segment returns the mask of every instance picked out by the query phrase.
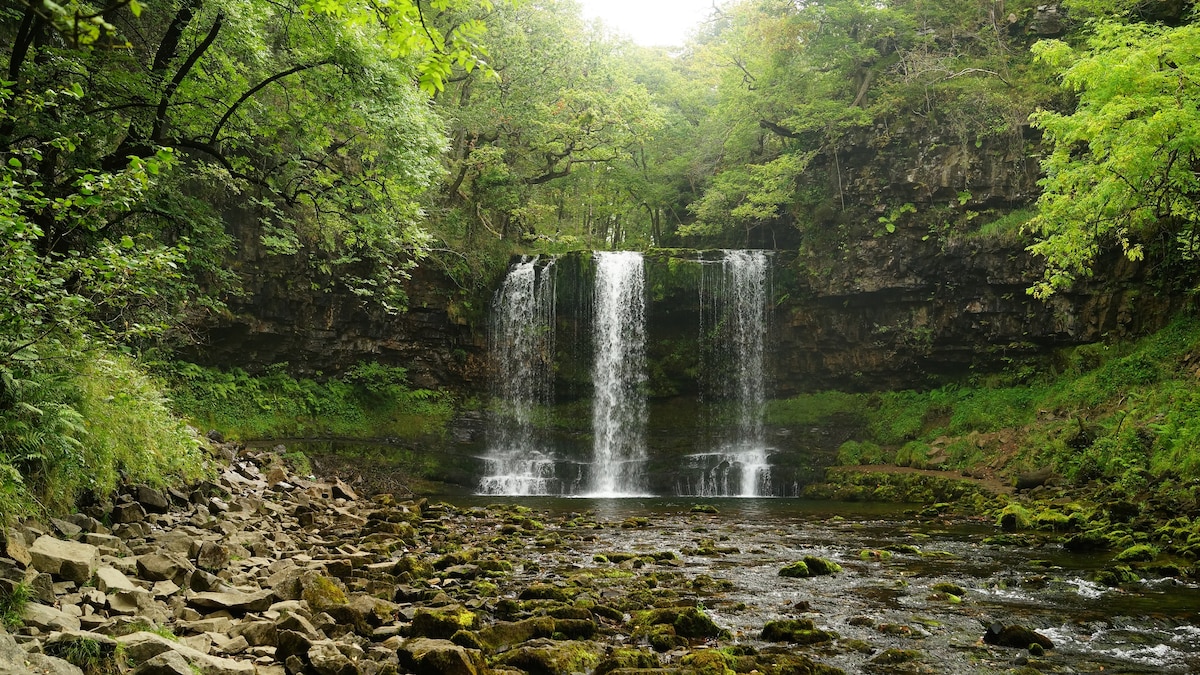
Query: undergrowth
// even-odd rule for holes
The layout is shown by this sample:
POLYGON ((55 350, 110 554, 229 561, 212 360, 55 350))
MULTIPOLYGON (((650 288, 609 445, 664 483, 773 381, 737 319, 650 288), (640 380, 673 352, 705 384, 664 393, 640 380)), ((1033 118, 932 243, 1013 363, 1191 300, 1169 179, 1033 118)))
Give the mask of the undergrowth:
POLYGON ((935 390, 855 394, 823 392, 771 403, 767 421, 776 424, 831 424, 839 414, 856 420, 862 432, 839 449, 839 464, 881 464, 958 469, 986 463, 1014 472, 1050 466, 1077 485, 1101 478, 1134 489, 1155 477, 1200 478, 1200 320, 1183 316, 1156 333, 1134 342, 1086 345, 1062 352, 1047 371, 1016 384, 948 385, 935 390))
POLYGON ((46 344, 36 356, 28 352, 0 368, 0 521, 36 514, 69 512, 83 494, 108 495, 124 482, 159 485, 204 477, 207 454, 193 431, 169 410, 161 385, 130 357, 100 349, 84 351, 58 350, 46 344))
POLYGON ((251 440, 308 437, 375 438, 410 438, 442 433, 454 413, 454 400, 448 393, 409 387, 404 368, 382 366, 375 363, 362 363, 339 376, 322 380, 293 377, 286 372, 287 364, 274 364, 263 375, 255 376, 237 368, 227 371, 185 363, 173 363, 163 368, 172 386, 175 409, 203 429, 215 429, 233 439, 251 440))

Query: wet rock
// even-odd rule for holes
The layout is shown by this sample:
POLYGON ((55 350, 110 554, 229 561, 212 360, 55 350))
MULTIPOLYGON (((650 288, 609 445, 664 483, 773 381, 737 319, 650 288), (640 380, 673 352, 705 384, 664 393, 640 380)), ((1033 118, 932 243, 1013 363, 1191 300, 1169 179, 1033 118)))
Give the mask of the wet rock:
POLYGON ((99 565, 99 550, 94 546, 78 542, 59 540, 44 534, 39 537, 29 549, 30 557, 33 565, 37 570, 81 584, 88 582, 99 565))
POLYGON ((614 671, 623 670, 637 670, 657 668, 661 665, 659 659, 654 653, 638 649, 615 649, 604 656, 596 667, 595 675, 606 675, 614 671))
POLYGON ((829 642, 837 639, 838 635, 834 632, 818 629, 813 621, 809 619, 785 619, 766 623, 760 636, 763 640, 773 642, 786 642, 807 645, 829 642))
POLYGON ((996 621, 989 626, 983 637, 985 643, 999 646, 1024 649, 1036 643, 1045 649, 1054 649, 1053 642, 1044 636, 1023 626, 1015 625, 1005 625, 996 621))
POLYGON ((723 634, 723 630, 713 622, 711 618, 700 609, 696 607, 672 607, 651 610, 640 616, 637 623, 651 626, 660 625, 672 625, 676 635, 687 638, 696 638, 717 637, 723 634))
POLYGON ((518 599, 525 600, 535 600, 539 599, 550 600, 554 600, 560 602, 569 602, 572 596, 569 590, 548 584, 533 584, 521 592, 518 599))

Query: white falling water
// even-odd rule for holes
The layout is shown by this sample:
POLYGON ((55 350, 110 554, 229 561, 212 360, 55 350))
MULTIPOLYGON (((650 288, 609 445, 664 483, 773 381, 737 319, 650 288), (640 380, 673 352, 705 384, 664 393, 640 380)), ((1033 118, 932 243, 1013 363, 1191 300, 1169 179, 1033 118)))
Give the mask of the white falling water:
POLYGON ((634 252, 597 252, 595 256, 593 398, 593 451, 594 461, 590 496, 628 496, 645 493, 643 466, 646 460, 645 433, 647 411, 643 385, 646 380, 644 271, 642 255, 634 252))
POLYGON ((769 260, 767 252, 759 250, 727 250, 720 262, 719 274, 707 275, 701 285, 702 316, 707 302, 714 303, 713 326, 701 326, 702 339, 713 339, 718 341, 713 358, 721 363, 711 364, 723 377, 715 377, 713 386, 719 396, 733 405, 733 418, 718 449, 687 457, 689 474, 697 477, 680 486, 682 490, 696 495, 754 497, 769 494, 771 488, 769 455, 763 418, 766 399, 765 353, 768 322, 769 260))
POLYGON ((496 369, 493 384, 493 413, 489 430, 484 474, 479 486, 479 493, 487 495, 542 495, 555 493, 555 459, 539 440, 534 418, 540 406, 549 404, 552 393, 552 362, 554 354, 555 299, 553 270, 554 260, 542 261, 535 257, 513 264, 493 300, 489 340, 490 359, 496 369))

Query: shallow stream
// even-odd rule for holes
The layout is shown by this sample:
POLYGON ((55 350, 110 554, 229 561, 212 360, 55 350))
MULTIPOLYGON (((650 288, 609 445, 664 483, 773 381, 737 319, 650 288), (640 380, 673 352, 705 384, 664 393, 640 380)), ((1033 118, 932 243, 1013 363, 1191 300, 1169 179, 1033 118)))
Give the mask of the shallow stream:
MULTIPOLYGON (((1033 548, 988 546, 982 540, 995 532, 991 525, 918 516, 917 511, 891 505, 848 504, 777 499, 608 499, 523 498, 515 502, 532 509, 561 543, 529 548, 527 576, 544 576, 553 568, 594 568, 594 556, 618 550, 639 553, 673 551, 680 557, 674 568, 700 588, 712 577, 720 592, 703 594, 704 607, 717 624, 731 631, 734 641, 766 649, 758 634, 767 620, 807 617, 841 637, 831 644, 799 648, 814 658, 850 672, 998 673, 1029 665, 1042 672, 1169 673, 1200 672, 1200 586, 1164 579, 1110 589, 1090 581, 1094 571, 1109 564, 1106 555, 1072 555, 1055 545, 1033 548), (992 622, 1024 625, 1053 640, 1055 648, 1036 658, 1024 650, 985 645, 980 638, 992 622), (831 559, 844 566, 841 574, 800 579, 779 577, 779 568, 810 554, 831 559), (917 650, 923 655, 920 661, 884 668, 869 659, 890 648, 917 650), (586 516, 605 526, 581 532, 564 526, 573 514, 586 516), (932 590, 938 583, 951 583, 966 589, 961 599, 932 590), (719 514, 691 512, 696 503, 712 504, 719 514)), ((455 498, 460 508, 507 502, 503 498, 455 498)))

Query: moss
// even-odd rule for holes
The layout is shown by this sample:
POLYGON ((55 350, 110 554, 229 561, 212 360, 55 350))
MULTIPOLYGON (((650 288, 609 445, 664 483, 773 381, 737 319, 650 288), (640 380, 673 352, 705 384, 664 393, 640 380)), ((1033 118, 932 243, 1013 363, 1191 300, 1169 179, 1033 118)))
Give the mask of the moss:
POLYGON ((902 664, 922 660, 923 655, 920 651, 907 649, 890 648, 882 652, 870 660, 870 663, 879 666, 884 666, 902 664))
POLYGON ((448 639, 461 630, 471 630, 478 627, 478 616, 473 612, 459 605, 451 605, 446 607, 426 608, 419 608, 414 615, 410 631, 413 636, 448 639))
POLYGON ((301 597, 314 612, 325 611, 332 607, 347 604, 348 600, 344 591, 331 579, 324 576, 315 575, 305 581, 301 597))
POLYGON ((778 574, 779 576, 795 578, 808 578, 811 574, 805 561, 796 561, 781 568, 778 574))
POLYGON ((1149 562, 1154 560, 1159 553, 1158 549, 1153 546, 1145 544, 1138 544, 1129 547, 1123 550, 1114 557, 1114 561, 1119 562, 1149 562))
POLYGON ((660 666, 659 659, 654 653, 639 649, 614 649, 601 660, 595 671, 595 675, 605 675, 611 671, 618 670, 652 669, 660 666))
POLYGON ((498 662, 503 665, 512 666, 533 674, 546 675, 566 675, 572 673, 590 671, 600 663, 600 657, 594 644, 581 642, 561 642, 550 640, 537 640, 499 655, 498 662))
POLYGON ((812 620, 806 619, 786 619, 766 623, 760 636, 764 640, 774 642, 786 642, 807 645, 829 642, 837 639, 838 635, 834 632, 818 629, 812 620))
POLYGON ((831 575, 842 572, 842 567, 838 564, 830 560, 813 556, 805 556, 803 561, 807 566, 809 573, 814 576, 831 575))
POLYGON ((1032 525, 1032 520, 1029 511, 1023 506, 1014 502, 1007 505, 1000 511, 996 518, 996 526, 1006 532, 1014 532, 1029 529, 1032 525))
POLYGON ((961 597, 967 593, 966 589, 959 585, 947 582, 942 582, 933 585, 932 590, 937 593, 945 593, 961 597))
POLYGON ((735 671, 730 668, 726 655, 717 650, 702 650, 684 656, 680 664, 687 667, 696 675, 734 675, 735 671))

